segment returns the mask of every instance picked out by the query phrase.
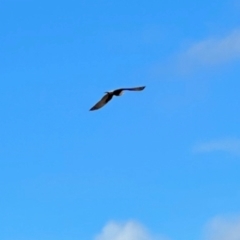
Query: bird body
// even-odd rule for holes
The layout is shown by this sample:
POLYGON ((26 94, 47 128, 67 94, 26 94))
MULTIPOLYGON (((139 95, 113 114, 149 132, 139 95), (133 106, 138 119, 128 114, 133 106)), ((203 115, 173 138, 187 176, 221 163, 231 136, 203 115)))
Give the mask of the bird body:
POLYGON ((124 88, 116 89, 112 91, 104 92, 106 93, 99 102, 98 102, 89 110, 91 111, 96 110, 102 107, 110 101, 113 97, 114 96, 121 96, 124 92, 125 90, 132 91, 141 91, 146 87, 144 86, 140 87, 126 88, 124 88))

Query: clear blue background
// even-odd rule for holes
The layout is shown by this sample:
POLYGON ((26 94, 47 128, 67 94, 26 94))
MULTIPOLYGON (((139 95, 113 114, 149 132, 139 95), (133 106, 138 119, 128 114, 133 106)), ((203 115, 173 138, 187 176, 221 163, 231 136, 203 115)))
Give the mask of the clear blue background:
POLYGON ((204 69, 194 74, 180 75, 168 61, 191 43, 227 33, 240 26, 240 5, 236 1, 178 0, 164 1, 154 0, 90 1, 42 1, 0 0, 0 7, 0 222, 0 240, 35 240, 92 239, 109 220, 120 220, 137 219, 154 232, 165 234, 175 240, 191 240, 199 238, 204 224, 215 215, 240 212, 239 170, 240 166, 239 156, 219 152, 196 154, 191 150, 198 142, 227 137, 240 137, 239 119, 240 89, 239 61, 212 69, 204 69), (147 85, 143 92, 128 92, 119 98, 115 98, 103 109, 93 112, 88 111, 102 96, 105 91, 120 87, 131 87, 147 85), (153 71, 167 62, 170 71, 153 71))

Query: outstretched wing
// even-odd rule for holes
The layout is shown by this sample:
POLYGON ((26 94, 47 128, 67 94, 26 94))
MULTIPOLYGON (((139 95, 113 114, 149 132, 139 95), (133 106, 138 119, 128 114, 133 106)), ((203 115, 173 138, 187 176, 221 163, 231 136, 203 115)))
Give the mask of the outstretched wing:
POLYGON ((127 88, 123 88, 120 90, 124 90, 135 91, 142 91, 145 87, 146 86, 142 86, 140 87, 127 88))
POLYGON ((101 100, 94 105, 90 110, 91 111, 96 110, 104 106, 107 102, 111 100, 112 96, 113 95, 107 94, 103 96, 101 100))
POLYGON ((126 90, 133 91, 142 91, 145 87, 146 86, 142 86, 140 87, 126 88, 122 88, 114 90, 113 94, 118 96, 122 94, 122 92, 126 90))

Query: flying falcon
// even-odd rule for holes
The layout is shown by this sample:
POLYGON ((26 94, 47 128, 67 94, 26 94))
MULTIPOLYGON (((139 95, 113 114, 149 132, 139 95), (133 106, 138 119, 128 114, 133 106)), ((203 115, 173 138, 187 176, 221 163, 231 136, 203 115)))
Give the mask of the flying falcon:
POLYGON ((126 88, 122 88, 107 92, 104 92, 107 94, 103 96, 101 100, 94 105, 90 110, 91 111, 96 110, 102 107, 111 100, 113 96, 121 96, 125 90, 132 91, 142 91, 145 87, 146 86, 142 86, 140 87, 126 88))

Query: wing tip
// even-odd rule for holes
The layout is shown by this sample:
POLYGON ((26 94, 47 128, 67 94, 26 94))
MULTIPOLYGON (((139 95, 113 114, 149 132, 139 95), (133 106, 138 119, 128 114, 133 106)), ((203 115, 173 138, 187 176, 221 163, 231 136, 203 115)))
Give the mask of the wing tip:
POLYGON ((139 90, 143 90, 147 87, 145 86, 141 86, 143 87, 139 87, 139 90))

